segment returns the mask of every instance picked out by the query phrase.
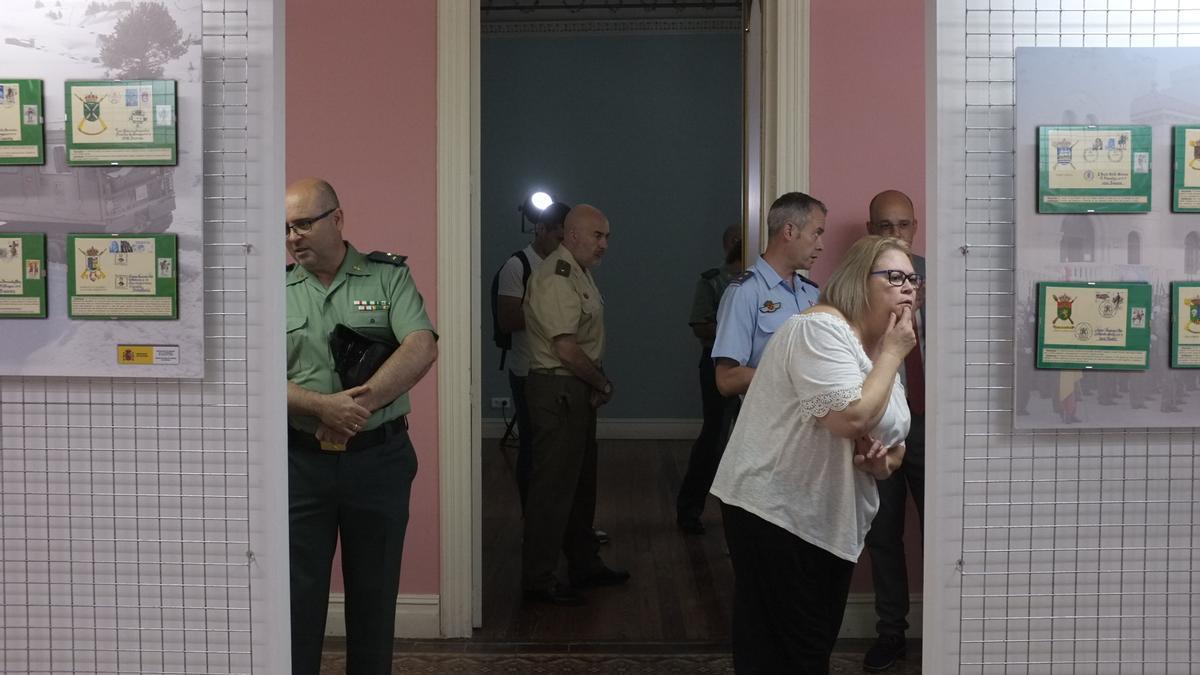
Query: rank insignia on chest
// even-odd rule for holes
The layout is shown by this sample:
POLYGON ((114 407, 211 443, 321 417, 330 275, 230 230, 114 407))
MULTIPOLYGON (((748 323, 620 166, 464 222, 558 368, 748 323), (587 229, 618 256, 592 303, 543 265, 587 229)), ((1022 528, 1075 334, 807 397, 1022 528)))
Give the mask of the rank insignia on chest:
POLYGON ((365 300, 354 300, 353 303, 355 310, 360 311, 384 311, 390 309, 390 303, 387 301, 365 300))
POLYGON ((770 300, 766 300, 759 309, 760 312, 767 313, 772 313, 780 309, 782 305, 778 302, 775 302, 770 300))

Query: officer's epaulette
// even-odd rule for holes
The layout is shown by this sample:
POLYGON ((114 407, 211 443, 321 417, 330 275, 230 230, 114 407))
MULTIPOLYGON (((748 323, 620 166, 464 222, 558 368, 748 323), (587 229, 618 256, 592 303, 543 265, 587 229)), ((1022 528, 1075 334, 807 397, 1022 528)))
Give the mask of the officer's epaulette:
POLYGON ((803 275, 797 274, 800 280, 805 283, 819 289, 819 285, 814 281, 808 278, 803 275))
POLYGON ((405 266, 406 262, 406 256, 379 251, 374 251, 366 256, 369 261, 390 264, 397 266, 405 266))
POLYGON ((754 273, 752 269, 745 269, 742 273, 735 277, 731 280, 730 285, 739 285, 752 277, 754 273))
POLYGON ((564 260, 558 260, 555 267, 555 274, 566 277, 569 277, 571 272, 571 264, 564 260))
POLYGON ((715 267, 704 271, 706 272, 701 273, 701 279, 708 280, 714 278, 720 274, 720 269, 715 267))

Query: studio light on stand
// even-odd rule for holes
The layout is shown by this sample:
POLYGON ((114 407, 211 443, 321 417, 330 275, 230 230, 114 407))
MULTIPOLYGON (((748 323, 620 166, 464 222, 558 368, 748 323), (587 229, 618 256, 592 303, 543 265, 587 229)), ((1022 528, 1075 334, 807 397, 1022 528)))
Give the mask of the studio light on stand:
POLYGON ((520 224, 520 228, 523 233, 531 232, 533 227, 538 223, 541 212, 553 203, 552 197, 544 191, 536 191, 528 196, 517 208, 518 212, 521 214, 520 224), (527 230, 525 228, 526 220, 530 223, 531 229, 527 230))

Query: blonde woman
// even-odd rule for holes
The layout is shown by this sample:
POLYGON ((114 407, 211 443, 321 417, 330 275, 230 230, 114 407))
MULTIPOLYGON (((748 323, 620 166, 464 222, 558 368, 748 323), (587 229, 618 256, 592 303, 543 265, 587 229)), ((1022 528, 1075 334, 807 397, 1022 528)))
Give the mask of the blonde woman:
POLYGON ((916 340, 911 315, 922 278, 914 272, 907 245, 898 239, 869 235, 853 245, 831 277, 817 305, 789 319, 768 344, 745 399, 711 490, 722 502, 727 540, 735 572, 733 649, 737 673, 825 673, 842 620, 852 572, 879 504, 875 481, 885 479, 900 465, 911 418, 897 373, 916 340))

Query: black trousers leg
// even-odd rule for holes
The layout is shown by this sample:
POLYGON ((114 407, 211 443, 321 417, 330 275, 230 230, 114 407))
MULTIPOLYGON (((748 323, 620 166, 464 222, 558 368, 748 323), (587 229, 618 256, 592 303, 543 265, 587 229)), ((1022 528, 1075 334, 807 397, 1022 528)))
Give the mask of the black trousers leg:
POLYGON ((735 574, 735 591, 733 617, 733 651, 735 670, 740 675, 777 674, 823 675, 829 671, 829 662, 843 618, 854 563, 835 556, 740 508, 722 504, 726 535, 735 574))
POLYGON ((870 554, 877 620, 877 634, 903 635, 908 628, 907 616, 910 608, 907 564, 904 544, 906 497, 911 492, 923 526, 924 460, 924 415, 913 415, 913 422, 906 443, 906 454, 902 467, 885 481, 877 481, 881 505, 866 538, 866 545, 870 554))
POLYGON ((336 455, 289 447, 288 453, 290 600, 292 671, 294 675, 318 675, 326 623, 332 562, 337 540, 337 479, 340 457, 336 455))
POLYGON ((699 364, 699 375, 703 420, 702 428, 691 449, 687 470, 681 484, 677 500, 677 519, 682 520, 699 519, 703 511, 709 490, 723 454, 726 439, 723 430, 725 418, 726 400, 716 388, 715 371, 710 350, 705 349, 699 364))
POLYGON ((408 521, 411 484, 417 470, 416 455, 406 432, 402 432, 384 444, 357 452, 347 453, 344 460, 340 516, 343 573, 346 591, 347 675, 391 674, 396 602, 405 534, 408 521))

